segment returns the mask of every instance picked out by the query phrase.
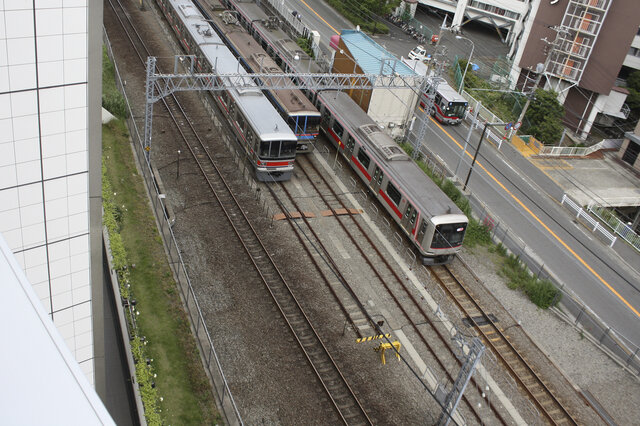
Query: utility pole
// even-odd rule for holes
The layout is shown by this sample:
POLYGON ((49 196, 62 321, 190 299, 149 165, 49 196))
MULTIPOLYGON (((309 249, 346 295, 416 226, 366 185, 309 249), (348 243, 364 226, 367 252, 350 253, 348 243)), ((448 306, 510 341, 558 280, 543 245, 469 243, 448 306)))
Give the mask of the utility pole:
POLYGON ((434 108, 434 102, 440 77, 444 69, 445 61, 436 61, 436 56, 435 53, 433 61, 436 62, 436 67, 430 79, 429 74, 430 68, 428 68, 426 77, 420 89, 419 98, 418 103, 422 97, 422 93, 426 91, 427 99, 425 105, 423 117, 417 119, 421 121, 414 141, 410 141, 411 130, 411 126, 408 130, 406 134, 405 140, 413 146, 412 158, 417 159, 421 151, 422 142, 426 133, 427 125, 430 116, 434 108), (428 88, 426 88, 426 84, 430 84, 428 88))
MULTIPOLYGON (((533 87, 530 93, 527 97, 527 100, 517 121, 521 123, 529 107, 534 94, 538 87, 544 74, 545 74, 549 64, 554 50, 558 41, 558 36, 560 33, 564 33, 567 31, 558 26, 549 27, 556 32, 556 36, 553 42, 548 41, 546 37, 541 40, 546 43, 546 51, 548 49, 544 63, 537 63, 536 72, 538 74, 533 87)), ((513 134, 514 136, 517 132, 517 130, 513 134)))

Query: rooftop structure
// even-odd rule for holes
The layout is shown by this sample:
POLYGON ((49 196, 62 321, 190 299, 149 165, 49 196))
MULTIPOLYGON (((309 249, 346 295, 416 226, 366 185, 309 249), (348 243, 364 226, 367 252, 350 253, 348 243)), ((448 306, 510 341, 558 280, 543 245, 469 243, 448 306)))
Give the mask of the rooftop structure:
MULTIPOLYGON (((398 76, 413 76, 417 74, 412 68, 394 56, 368 36, 358 30, 342 30, 340 36, 332 36, 331 45, 335 50, 333 65, 333 72, 342 73, 378 74, 381 79, 392 79, 398 76)), ((401 135, 405 124, 408 120, 418 99, 418 94, 410 89, 382 89, 363 90, 353 89, 347 91, 353 100, 392 136, 401 135)))
POLYGON ((50 314, 46 312, 10 248, 0 234, 0 273, 3 291, 0 300, 0 320, 4 325, 0 334, 4 347, 0 354, 0 362, 4 365, 0 390, 0 408, 3 424, 25 425, 62 424, 105 425, 115 424, 63 339, 51 320, 50 314), (8 324, 20 324, 14 327, 8 324))

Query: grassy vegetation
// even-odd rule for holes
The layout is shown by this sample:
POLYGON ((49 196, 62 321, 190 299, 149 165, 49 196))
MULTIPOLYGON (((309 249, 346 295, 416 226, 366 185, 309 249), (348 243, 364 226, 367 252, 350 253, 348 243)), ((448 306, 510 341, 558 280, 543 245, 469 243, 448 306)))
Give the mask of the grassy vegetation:
POLYGON ((511 289, 523 291, 535 305, 543 309, 546 309, 557 304, 560 300, 561 294, 551 281, 544 279, 540 279, 530 273, 526 265, 524 265, 518 257, 512 254, 508 254, 506 248, 501 244, 490 247, 490 251, 500 254, 503 261, 500 274, 508 280, 507 285, 511 289))
MULTIPOLYGON (((417 163, 421 168, 463 212, 469 219, 469 224, 465 236, 464 245, 470 249, 477 245, 486 246, 492 252, 499 254, 502 260, 500 273, 508 280, 507 284, 509 288, 523 291, 536 306, 546 309, 559 302, 560 298, 559 290, 548 280, 542 280, 532 275, 526 266, 522 263, 518 257, 508 253, 505 247, 501 244, 495 245, 492 241, 490 228, 480 222, 473 217, 469 201, 460 190, 456 187, 452 181, 435 174, 419 156, 417 163)), ((410 156, 413 152, 413 147, 406 143, 400 143, 401 146, 410 156)))
POLYGON ((103 59, 102 82, 103 89, 102 94, 102 106, 113 115, 120 118, 128 118, 128 110, 124 99, 117 89, 114 77, 115 73, 115 68, 113 64, 109 59, 107 54, 106 47, 103 46, 103 59))
MULTIPOLYGON (((148 203, 142 179, 136 169, 129 141, 129 135, 123 120, 115 120, 103 126, 103 192, 104 224, 108 227, 115 265, 121 282, 121 293, 123 298, 136 301, 135 310, 139 312, 135 319, 138 326, 137 331, 130 330, 132 351, 136 362, 136 375, 145 407, 145 415, 149 425, 168 424, 217 424, 221 422, 207 377, 204 371, 196 344, 165 254, 164 248, 148 203)), ((107 98, 117 100, 117 91, 109 79, 113 80, 112 68, 106 59, 105 64, 106 71, 103 86, 107 98)))

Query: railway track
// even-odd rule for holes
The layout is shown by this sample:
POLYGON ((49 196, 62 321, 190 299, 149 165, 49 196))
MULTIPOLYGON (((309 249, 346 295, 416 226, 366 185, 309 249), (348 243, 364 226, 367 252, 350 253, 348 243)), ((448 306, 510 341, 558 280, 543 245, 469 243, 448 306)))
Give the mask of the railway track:
POLYGON ((446 265, 430 267, 434 275, 459 308, 474 326, 482 338, 486 346, 490 348, 534 403, 543 417, 553 425, 576 425, 579 423, 565 407, 561 400, 540 376, 526 359, 512 344, 502 328, 497 325, 481 306, 466 285, 446 265))
MULTIPOLYGON (((364 425, 373 424, 305 313, 266 247, 248 218, 205 144, 196 131, 175 95, 163 98, 163 104, 197 166, 248 256, 251 262, 288 326, 339 417, 348 425, 364 425)), ((108 0, 144 67, 145 57, 151 55, 142 38, 138 33, 120 1, 108 0)))
MULTIPOLYGON (((402 278, 389 263, 352 213, 337 215, 342 212, 349 212, 348 208, 341 198, 311 160, 306 157, 301 157, 298 161, 298 171, 303 174, 314 189, 317 195, 333 213, 338 224, 350 240, 362 258, 366 262, 388 294, 392 297, 401 313, 407 320, 423 345, 430 353, 431 358, 448 380, 454 382, 457 371, 452 372, 448 361, 442 359, 434 348, 434 344, 415 324, 429 324, 440 344, 439 348, 446 348, 449 360, 457 359, 451 346, 449 336, 439 330, 410 289, 408 289, 402 278), (354 233, 347 228, 342 218, 346 221, 351 221, 358 230, 354 233), (376 254, 373 261, 367 253, 372 252, 376 254), (323 188, 319 189, 319 182, 323 182, 323 188), (327 187, 330 194, 325 195, 327 187)), ((479 423, 488 421, 478 409, 478 403, 483 399, 478 395, 465 395, 463 399, 469 412, 473 415, 475 422, 479 423)), ((326 257, 330 258, 332 250, 324 245, 321 238, 313 228, 313 224, 303 215, 296 215, 296 219, 301 218, 314 236, 313 245, 319 247, 326 257)), ((489 404, 495 424, 508 424, 498 406, 489 404)), ((288 191, 285 184, 281 184, 286 197, 293 210, 300 212, 302 208, 293 196, 288 191)), ((362 315, 371 318, 352 290, 351 295, 355 300, 355 304, 363 309, 362 315)), ((350 300, 343 300, 342 303, 354 303, 350 300)), ((285 211, 284 202, 279 203, 285 211)), ((289 217, 290 223, 295 220, 289 217)))

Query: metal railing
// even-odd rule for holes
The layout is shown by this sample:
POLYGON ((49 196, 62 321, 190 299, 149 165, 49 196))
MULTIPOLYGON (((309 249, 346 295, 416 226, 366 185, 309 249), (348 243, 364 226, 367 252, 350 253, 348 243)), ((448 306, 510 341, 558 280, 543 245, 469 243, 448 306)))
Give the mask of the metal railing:
POLYGON ((117 64, 105 29, 103 27, 103 39, 106 46, 108 55, 114 65, 116 77, 116 85, 125 98, 130 117, 126 122, 131 133, 132 143, 156 219, 157 225, 164 244, 170 266, 173 271, 175 280, 191 324, 204 366, 210 378, 222 414, 227 424, 238 425, 244 424, 230 390, 226 379, 212 339, 208 330, 193 288, 177 242, 171 227, 172 223, 167 214, 168 209, 164 202, 164 196, 159 189, 150 163, 145 154, 144 148, 143 137, 140 133, 123 82, 119 73, 117 64))
POLYGON ((612 229, 614 233, 620 236, 639 252, 640 252, 640 237, 629 224, 624 222, 618 218, 615 214, 605 207, 598 205, 592 200, 587 207, 587 210, 596 216, 612 229))
POLYGON ((605 238, 609 241, 609 247, 612 247, 615 242, 617 238, 612 234, 596 220, 586 211, 579 205, 569 197, 564 193, 561 202, 562 205, 567 205, 572 210, 576 213, 576 219, 582 219, 588 223, 592 228, 592 232, 598 232, 605 238))
MULTIPOLYGON (((606 139, 589 147, 566 147, 548 146, 542 145, 540 148, 539 155, 544 156, 585 156, 602 149, 606 149, 615 148, 616 143, 612 143, 612 141, 619 141, 606 139)), ((617 146, 621 146, 622 140, 618 140, 621 142, 617 146)))

